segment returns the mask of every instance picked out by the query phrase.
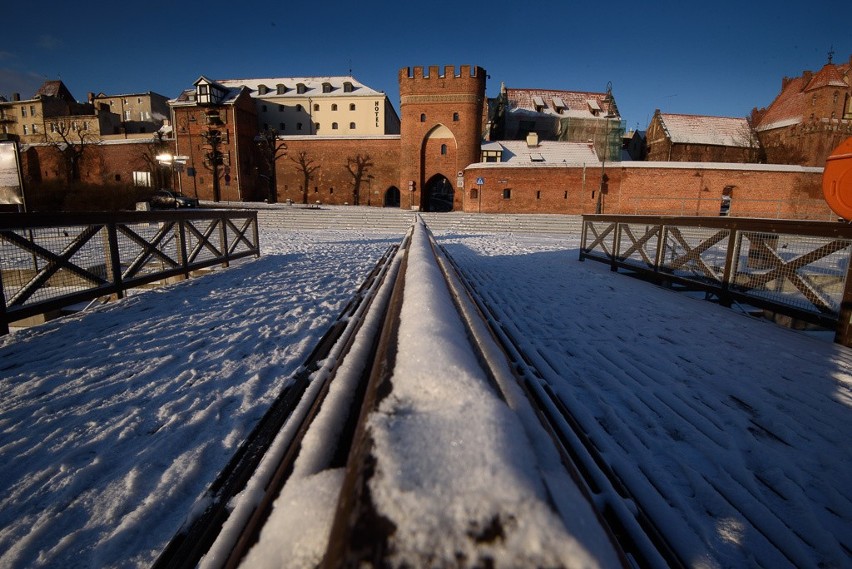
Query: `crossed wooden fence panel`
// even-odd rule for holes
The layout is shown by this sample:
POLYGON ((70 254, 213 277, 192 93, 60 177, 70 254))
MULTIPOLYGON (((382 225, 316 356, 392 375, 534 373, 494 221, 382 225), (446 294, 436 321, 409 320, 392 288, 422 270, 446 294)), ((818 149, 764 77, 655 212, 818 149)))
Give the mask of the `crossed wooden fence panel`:
POLYGON ((850 344, 852 339, 840 339, 840 328, 852 330, 852 283, 848 277, 852 258, 852 228, 849 224, 734 218, 694 218, 584 215, 580 260, 591 259, 609 263, 612 271, 629 270, 661 283, 675 283, 716 295, 722 303, 745 302, 772 311, 837 329, 839 342, 850 344))
POLYGON ((131 212, 120 214, 0 214, 0 295, 4 299, 0 309, 0 333, 7 333, 10 322, 109 295, 123 297, 125 289, 175 277, 188 277, 192 271, 219 264, 226 266, 233 260, 249 256, 260 256, 256 211, 211 210, 186 212, 131 212))

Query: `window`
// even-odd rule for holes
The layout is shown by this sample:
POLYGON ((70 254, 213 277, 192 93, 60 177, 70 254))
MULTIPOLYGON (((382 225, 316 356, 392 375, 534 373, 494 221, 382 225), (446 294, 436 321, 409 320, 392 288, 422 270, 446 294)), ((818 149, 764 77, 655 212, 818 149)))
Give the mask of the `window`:
POLYGON ((141 104, 141 98, 137 97, 137 103, 140 104, 141 104))
POLYGON ((536 192, 536 199, 539 200, 541 199, 541 192, 542 191, 538 190, 536 192))
POLYGON ((568 199, 568 191, 565 191, 564 194, 563 198, 566 199, 568 199))
MULTIPOLYGON (((36 114, 35 106, 31 105, 30 108, 30 115, 35 118, 36 114)), ((835 92, 835 103, 836 101, 836 96, 837 96, 835 92)))
POLYGON ((152 187, 152 176, 151 172, 145 172, 135 171, 132 173, 133 179, 133 185, 139 187, 152 187))
POLYGON ((338 109, 338 108, 337 104, 332 104, 331 107, 331 111, 337 111, 338 109))
POLYGON ((314 124, 315 132, 320 130, 320 123, 316 123, 314 124))
POLYGON ((262 105, 261 108, 262 112, 266 113, 267 111, 267 107, 266 105, 262 105))
POLYGON ((304 83, 298 83, 296 87, 297 93, 299 94, 303 94, 305 93, 307 89, 304 83))
POLYGON ((454 112, 453 115, 453 119, 451 119, 455 122, 458 122, 459 120, 459 114, 458 112, 454 112))
POLYGON ((503 199, 511 199, 511 189, 507 188, 505 189, 503 189, 502 196, 503 194, 503 199))
POLYGON ((350 122, 349 127, 349 128, 353 130, 356 129, 356 124, 355 122, 350 122))
POLYGON ((33 124, 32 127, 32 132, 33 134, 37 134, 38 132, 38 126, 37 124, 33 124))
POLYGON ((283 112, 285 110, 284 105, 279 104, 278 106, 278 110, 279 112, 283 112))
POLYGON ((420 118, 420 122, 425 122, 426 120, 426 115, 425 113, 421 113, 420 118))
POLYGON ((281 122, 280 124, 279 122, 279 130, 282 131, 286 130, 286 126, 285 123, 281 122))
POLYGON ((331 127, 333 130, 337 130, 338 128, 338 124, 337 122, 333 122, 331 127))
POLYGON ((349 110, 351 111, 355 111, 356 109, 356 105, 353 103, 352 102, 349 106, 349 110))
POLYGON ((257 90, 259 95, 263 95, 267 94, 268 90, 268 87, 262 84, 259 84, 257 90))
POLYGON ((286 89, 285 85, 281 84, 277 84, 276 87, 276 93, 280 95, 285 94, 287 89, 286 89))
POLYGON ((322 92, 325 93, 330 93, 332 90, 332 86, 329 82, 324 82, 322 85, 322 92))
POLYGON ((21 109, 21 117, 26 117, 27 115, 27 108, 24 106, 22 106, 21 109))
POLYGON ((446 155, 447 153, 447 146, 446 144, 442 144, 440 148, 440 151, 441 155, 446 155))
POLYGON ((348 93, 353 91, 353 85, 351 82, 347 81, 348 82, 344 82, 343 86, 344 88, 344 92, 348 93))
POLYGON ((296 107, 296 111, 298 112, 302 112, 303 110, 303 108, 301 104, 297 104, 296 107))
POLYGON ((319 104, 314 104, 313 109, 315 111, 319 111, 320 109, 320 108, 319 104))
POLYGON ((29 134, 28 130, 28 126, 26 125, 22 125, 24 135, 28 135, 29 134))
POLYGON ((298 122, 296 128, 297 130, 301 131, 303 126, 301 122, 298 122))

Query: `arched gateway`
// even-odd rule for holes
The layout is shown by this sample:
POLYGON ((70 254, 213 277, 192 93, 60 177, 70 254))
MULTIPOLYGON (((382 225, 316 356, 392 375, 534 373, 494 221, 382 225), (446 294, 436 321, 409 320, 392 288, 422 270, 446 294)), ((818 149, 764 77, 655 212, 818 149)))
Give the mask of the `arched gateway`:
POLYGON ((399 208, 401 204, 400 192, 398 188, 392 186, 387 189, 384 195, 383 207, 392 207, 399 208))
POLYGON ((453 186, 445 176, 439 174, 432 177, 427 183, 424 189, 421 207, 424 211, 435 212, 448 212, 453 211, 454 191, 453 186))

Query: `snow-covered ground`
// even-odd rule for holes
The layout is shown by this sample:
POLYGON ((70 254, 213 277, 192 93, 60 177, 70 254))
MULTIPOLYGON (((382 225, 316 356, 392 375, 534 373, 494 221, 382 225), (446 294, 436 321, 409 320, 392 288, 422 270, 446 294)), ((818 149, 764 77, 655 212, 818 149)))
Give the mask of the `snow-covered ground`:
MULTIPOLYGON (((849 567, 852 544, 852 351, 610 272, 607 265, 577 262, 577 241, 540 236, 438 235, 440 241, 511 330, 540 372, 570 408, 608 461, 691 566, 849 567)), ((187 517, 194 504, 387 246, 402 238, 346 232, 268 232, 261 235, 264 257, 208 276, 136 296, 97 310, 8 335, 0 340, 0 567, 148 566, 187 517)), ((408 401, 391 400, 383 407, 423 405, 418 389, 401 389, 408 401)), ((524 455, 514 435, 493 441, 503 453, 524 455)), ((339 483, 339 471, 313 481, 318 495, 339 483)), ((458 358, 450 352, 422 358, 421 369, 458 358)), ((418 488, 428 488, 430 472, 415 472, 418 488)), ((475 461, 476 454, 458 453, 458 461, 475 461)), ((430 392, 439 408, 441 388, 430 392)), ((311 507, 302 495, 299 507, 311 507)), ((385 442, 397 435, 388 429, 385 442)))

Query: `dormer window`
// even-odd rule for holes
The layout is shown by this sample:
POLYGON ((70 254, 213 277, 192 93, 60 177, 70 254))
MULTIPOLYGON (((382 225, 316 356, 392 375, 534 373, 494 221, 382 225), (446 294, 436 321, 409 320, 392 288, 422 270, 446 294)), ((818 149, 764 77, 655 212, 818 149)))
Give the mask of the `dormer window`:
POLYGON ((324 82, 322 85, 322 92, 324 93, 328 93, 332 92, 332 85, 328 82, 324 82))
POLYGON ((267 86, 266 86, 262 84, 258 85, 258 93, 259 95, 263 95, 267 94, 269 90, 267 86))
POLYGON ((533 105, 535 109, 536 112, 543 112, 545 108, 545 105, 543 100, 542 97, 538 96, 534 96, 533 99, 533 105))
POLYGON ((567 108, 563 100, 559 97, 554 97, 552 101, 554 109, 558 114, 562 114, 567 108))
POLYGON ((276 87, 276 94, 281 95, 285 94, 287 90, 286 86, 283 84, 277 84, 276 87))
POLYGON ((298 94, 304 94, 307 90, 307 86, 303 83, 297 83, 296 88, 298 94))
POLYGON ((349 93, 353 91, 353 85, 351 82, 347 81, 343 83, 343 88, 345 93, 349 93))

